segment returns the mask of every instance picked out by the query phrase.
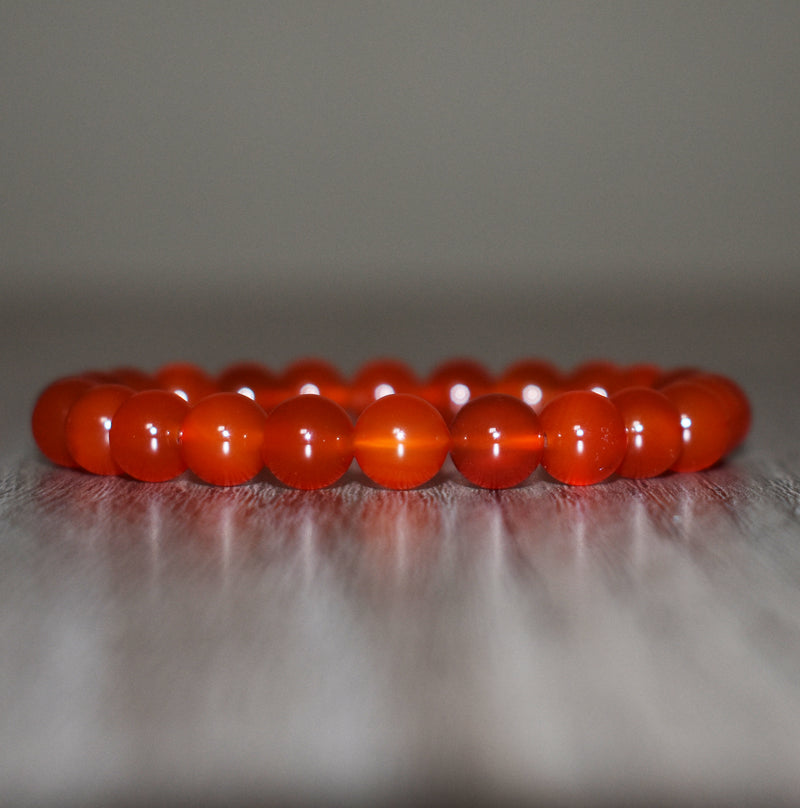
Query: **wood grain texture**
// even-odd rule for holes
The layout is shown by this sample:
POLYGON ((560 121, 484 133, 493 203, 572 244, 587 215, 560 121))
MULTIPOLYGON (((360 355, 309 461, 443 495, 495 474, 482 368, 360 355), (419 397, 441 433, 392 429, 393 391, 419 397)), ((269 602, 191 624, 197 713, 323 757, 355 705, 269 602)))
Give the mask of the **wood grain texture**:
MULTIPOLYGON (((589 488, 564 487, 538 473, 518 489, 495 493, 468 487, 450 466, 432 484, 413 492, 374 489, 356 470, 331 490, 301 494, 276 485, 265 476, 233 490, 207 487, 188 476, 165 485, 99 478, 53 467, 37 456, 24 429, 27 409, 37 386, 66 369, 112 362, 87 348, 86 333, 52 326, 33 362, 8 361, 8 377, 20 382, 0 413, 0 434, 8 435, 0 465, 0 797, 8 805, 222 805, 269 801, 366 802, 460 795, 489 804, 515 799, 560 804, 797 802, 800 785, 800 450, 794 320, 771 321, 760 342, 757 317, 751 330, 716 328, 698 358, 719 355, 709 366, 736 374, 753 396, 757 422, 744 449, 711 471, 638 482, 615 480, 589 488)), ((91 344, 115 351, 134 332, 90 325, 91 344)), ((682 352, 687 358, 704 324, 697 320, 657 360, 682 352)), ((629 344, 608 325, 603 345, 629 344)), ((200 346, 213 352, 211 331, 200 346)), ((405 356, 424 359, 425 346, 405 356)), ((602 335, 603 320, 587 324, 602 335)), ((181 343, 164 329, 166 344, 181 343)))

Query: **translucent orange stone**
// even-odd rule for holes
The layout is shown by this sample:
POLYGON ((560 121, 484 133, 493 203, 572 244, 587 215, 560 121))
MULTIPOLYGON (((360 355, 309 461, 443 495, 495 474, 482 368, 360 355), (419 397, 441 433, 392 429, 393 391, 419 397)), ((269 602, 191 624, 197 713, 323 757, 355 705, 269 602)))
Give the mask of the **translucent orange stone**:
POLYGON ((344 379, 338 370, 331 364, 321 359, 313 358, 306 358, 295 361, 287 366, 279 378, 279 389, 277 393, 278 398, 271 403, 273 407, 284 400, 298 395, 307 394, 321 395, 334 401, 342 407, 347 407, 349 402, 349 392, 344 379))
POLYGON ((251 479, 263 468, 262 449, 266 416, 260 406, 250 398, 235 392, 220 392, 204 398, 192 407, 182 424, 181 451, 188 468, 201 479, 213 485, 238 485, 251 479))
POLYGON ((729 452, 739 446, 749 432, 752 420, 752 412, 748 397, 737 383, 727 377, 716 374, 702 373, 691 377, 691 381, 696 381, 717 395, 725 407, 731 431, 731 437, 725 453, 729 452))
POLYGON ((208 373, 196 365, 185 362, 177 362, 162 366, 155 374, 156 385, 159 389, 175 393, 190 404, 194 404, 203 398, 218 391, 218 387, 208 373))
POLYGON ((538 417, 531 407, 518 398, 502 394, 489 394, 470 401, 456 415, 451 426, 451 457, 458 470, 471 482, 483 488, 500 489, 512 487, 524 481, 539 465, 544 445, 544 437, 538 417))
POLYGON ((722 458, 731 442, 732 436, 731 424, 724 404, 717 394, 690 376, 663 387, 660 391, 678 408, 682 433, 682 448, 680 456, 670 468, 679 472, 689 472, 701 470, 712 466, 722 458))
POLYGON ((109 436, 112 458, 124 472, 138 480, 156 482, 171 480, 186 470, 186 464, 180 451, 180 438, 182 423, 191 408, 183 398, 171 392, 160 390, 146 390, 133 395, 121 404, 114 415, 109 436))
POLYGON ((410 489, 423 484, 435 476, 443 464, 450 446, 450 434, 442 416, 432 404, 416 396, 405 394, 395 394, 380 398, 364 410, 356 423, 354 439, 355 458, 365 474, 378 485, 394 489, 410 489))
POLYGON ((80 377, 67 377, 55 381, 46 387, 39 396, 34 407, 31 424, 33 437, 40 451, 52 462, 65 467, 74 467, 78 465, 68 449, 66 437, 66 423, 69 411, 75 401, 96 383, 88 379, 80 377))
POLYGON ((121 474, 122 470, 112 458, 109 439, 112 420, 118 409, 134 392, 130 387, 114 384, 94 386, 82 394, 70 408, 66 423, 66 438, 68 450, 76 463, 87 471, 102 475, 114 475, 121 474))
POLYGON ((663 376, 663 371, 659 366, 647 363, 638 363, 621 368, 621 377, 619 385, 619 389, 624 389, 628 387, 654 387, 663 376))
POLYGON ((623 418, 627 435, 627 445, 625 455, 616 473, 626 478, 647 478, 656 476, 670 469, 682 452, 682 431, 679 412, 673 403, 660 392, 646 387, 630 387, 616 393, 610 398, 623 418))
POLYGON ((357 416, 371 403, 381 397, 395 393, 414 394, 418 392, 419 382, 411 368, 405 363, 391 359, 378 359, 366 363, 357 371, 351 382, 349 410, 357 416))
POLYGON ((572 485, 585 485, 597 483, 612 475, 622 462, 626 450, 627 438, 624 422, 620 413, 611 401, 604 396, 590 391, 578 390, 567 392, 557 397, 544 408, 539 418, 546 436, 542 464, 548 473, 557 480, 572 485))
POLYGON ((216 385, 220 392, 236 392, 255 400, 274 390, 277 386, 276 376, 265 366, 260 363, 247 361, 234 363, 224 368, 216 378, 216 385))
POLYGON ((606 360, 595 359, 584 362, 574 368, 567 378, 567 387, 572 390, 590 390, 608 397, 622 387, 623 383, 623 371, 619 366, 606 360))
POLYGON ((424 398, 436 407, 448 422, 469 401, 492 391, 493 383, 492 377, 484 366, 474 360, 465 358, 446 361, 433 369, 421 391, 424 398))
POLYGON ((512 364, 502 373, 493 388, 496 392, 514 396, 521 399, 538 413, 557 395, 564 391, 564 379, 556 367, 550 363, 539 359, 523 359, 512 364))
POLYGON ((348 470, 353 458, 353 423, 344 409, 330 399, 313 394, 298 396, 281 403, 268 415, 265 426, 262 453, 265 464, 278 480, 291 487, 306 490, 317 489, 332 485, 348 470))

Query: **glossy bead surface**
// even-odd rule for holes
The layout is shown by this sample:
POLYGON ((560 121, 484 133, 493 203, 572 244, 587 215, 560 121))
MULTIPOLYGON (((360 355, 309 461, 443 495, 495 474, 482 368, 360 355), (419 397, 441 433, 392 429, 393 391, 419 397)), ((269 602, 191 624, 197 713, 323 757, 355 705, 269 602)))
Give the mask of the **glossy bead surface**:
POLYGON ((286 367, 279 378, 279 400, 275 400, 273 406, 291 397, 304 394, 314 394, 321 395, 334 401, 344 408, 348 405, 349 393, 344 379, 339 371, 332 365, 324 360, 315 358, 305 358, 293 362, 286 367))
POLYGON ((451 458, 462 475, 477 486, 493 489, 509 488, 523 482, 540 463, 544 444, 544 438, 539 419, 533 409, 519 398, 502 394, 489 394, 470 401, 456 415, 451 426, 451 458))
POLYGON ((538 413, 546 404, 563 391, 563 385, 564 381, 561 374, 555 366, 543 360, 530 358, 517 361, 506 368, 494 386, 496 392, 514 396, 521 399, 538 413))
POLYGON ((623 371, 618 365, 606 360, 594 359, 582 363, 575 367, 567 378, 567 387, 572 390, 590 390, 607 397, 619 390, 623 382, 623 371))
POLYGON ((186 465, 180 450, 180 437, 183 421, 190 409, 186 401, 175 393, 159 390, 147 390, 135 394, 122 403, 115 413, 109 435, 112 458, 124 472, 138 480, 153 482, 160 482, 172 479, 185 471, 186 465))
POLYGON ((368 362, 359 368, 352 380, 350 386, 350 395, 349 410, 357 416, 374 401, 384 396, 397 393, 414 394, 418 391, 419 383, 414 373, 407 364, 393 359, 380 359, 368 362))
POLYGON ((52 462, 65 467, 74 467, 78 465, 68 449, 66 437, 66 423, 69 411, 78 398, 96 384, 92 380, 80 377, 66 377, 50 384, 41 392, 34 406, 31 423, 33 437, 40 451, 52 462))
POLYGON ((579 390, 565 393, 557 397, 544 408, 539 418, 546 436, 542 464, 548 473, 557 480, 572 485, 585 485, 597 483, 612 475, 621 463, 625 453, 627 440, 624 422, 618 410, 608 398, 590 391, 579 390))
POLYGON ((438 410, 428 402, 418 397, 404 394, 394 394, 379 399, 364 410, 355 425, 354 450, 356 459, 363 472, 378 485, 393 489, 409 489, 423 484, 435 476, 443 464, 450 446, 449 430, 438 410))
POLYGON ((204 398, 218 391, 216 384, 207 372, 196 365, 186 362, 175 362, 163 366, 155 373, 155 382, 159 389, 175 393, 191 405, 204 398))
POLYGON ((348 470, 353 458, 353 423, 344 409, 330 399, 313 394, 298 396, 281 403, 268 415, 264 430, 262 453, 265 464, 276 478, 289 487, 307 490, 322 488, 333 484, 348 470))
POLYGON ((220 392, 235 392, 257 401, 259 396, 263 397, 277 387, 277 378, 266 366, 256 362, 245 361, 232 364, 223 369, 216 378, 216 386, 220 392))
POLYGON ((263 468, 262 449, 266 417, 260 406, 254 400, 235 392, 220 392, 205 398, 192 407, 182 423, 181 448, 183 457, 189 469, 202 480, 211 484, 227 486, 240 484, 253 478, 263 468))
POLYGON ((676 462, 682 450, 682 431, 679 412, 673 403, 660 392, 646 387, 629 387, 611 396, 611 400, 622 416, 627 434, 626 454, 616 472, 620 476, 630 478, 649 478, 664 473, 676 462))
POLYGON ((122 469, 112 458, 109 439, 112 420, 118 409, 134 392, 130 387, 114 384, 93 386, 77 399, 70 409, 66 423, 66 439, 69 452, 78 465, 91 473, 103 475, 116 475, 122 473, 122 469))
POLYGON ((725 453, 734 449, 742 443, 750 429, 752 418, 752 412, 748 397, 737 383, 727 377, 716 374, 702 373, 690 378, 708 389, 719 397, 725 407, 731 431, 731 437, 725 453))
POLYGON ((721 459, 731 441, 732 433, 729 420, 723 403, 716 393, 689 377, 666 385, 661 391, 679 410, 682 433, 682 447, 680 456, 670 468, 679 472, 690 472, 704 469, 713 465, 721 459))
POLYGON ((486 368, 474 360, 464 358, 450 360, 440 364, 434 368, 422 389, 425 399, 435 406, 448 422, 469 401, 492 391, 493 379, 486 368))

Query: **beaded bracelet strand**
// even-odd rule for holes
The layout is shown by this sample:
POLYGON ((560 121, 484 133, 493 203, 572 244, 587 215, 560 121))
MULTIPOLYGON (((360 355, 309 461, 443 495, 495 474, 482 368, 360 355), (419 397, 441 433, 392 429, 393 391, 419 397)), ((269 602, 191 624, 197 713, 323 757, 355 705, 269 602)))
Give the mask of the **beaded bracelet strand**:
POLYGON ((652 365, 617 366, 605 361, 586 362, 566 374, 538 358, 517 361, 496 379, 474 360, 452 360, 441 365, 423 382, 403 363, 391 359, 368 361, 348 384, 334 367, 319 359, 305 359, 292 363, 279 376, 258 363, 235 363, 214 378, 195 365, 172 362, 151 375, 131 368, 89 372, 53 381, 39 396, 32 414, 32 434, 41 452, 55 464, 107 475, 125 474, 138 480, 156 482, 172 479, 188 469, 203 481, 216 485, 236 485, 254 478, 265 466, 282 484, 299 489, 319 489, 337 482, 355 460, 368 479, 388 489, 411 489, 431 480, 449 455, 459 472, 475 486, 497 490, 521 484, 540 464, 553 479, 572 485, 594 484, 614 475, 631 478, 653 477, 668 471, 693 472, 712 466, 741 443, 749 430, 752 412, 746 395, 732 379, 688 367, 665 372, 652 365))

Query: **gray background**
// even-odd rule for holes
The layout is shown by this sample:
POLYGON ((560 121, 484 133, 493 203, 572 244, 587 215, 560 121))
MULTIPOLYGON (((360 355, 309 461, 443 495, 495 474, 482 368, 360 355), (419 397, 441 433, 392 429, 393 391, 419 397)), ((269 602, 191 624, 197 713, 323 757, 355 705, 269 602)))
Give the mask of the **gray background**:
POLYGON ((0 1, 0 796, 9 805, 226 804, 290 796, 300 799, 407 797, 416 790, 580 804, 795 803, 800 789, 800 427, 797 311, 800 307, 800 7, 799 3, 12 3, 0 1), (518 489, 494 494, 469 488, 449 466, 432 486, 406 493, 379 491, 355 471, 329 491, 301 495, 260 479, 235 489, 210 489, 188 476, 162 487, 56 469, 36 454, 26 425, 37 389, 60 374, 130 363, 150 368, 180 357, 214 368, 246 356, 278 366, 301 353, 321 353, 347 372, 375 354, 404 357, 422 372, 448 355, 472 355, 496 370, 519 356, 541 354, 565 366, 591 356, 702 366, 733 375, 751 395, 756 420, 744 450, 709 472, 577 489, 558 485, 540 472, 518 489))

